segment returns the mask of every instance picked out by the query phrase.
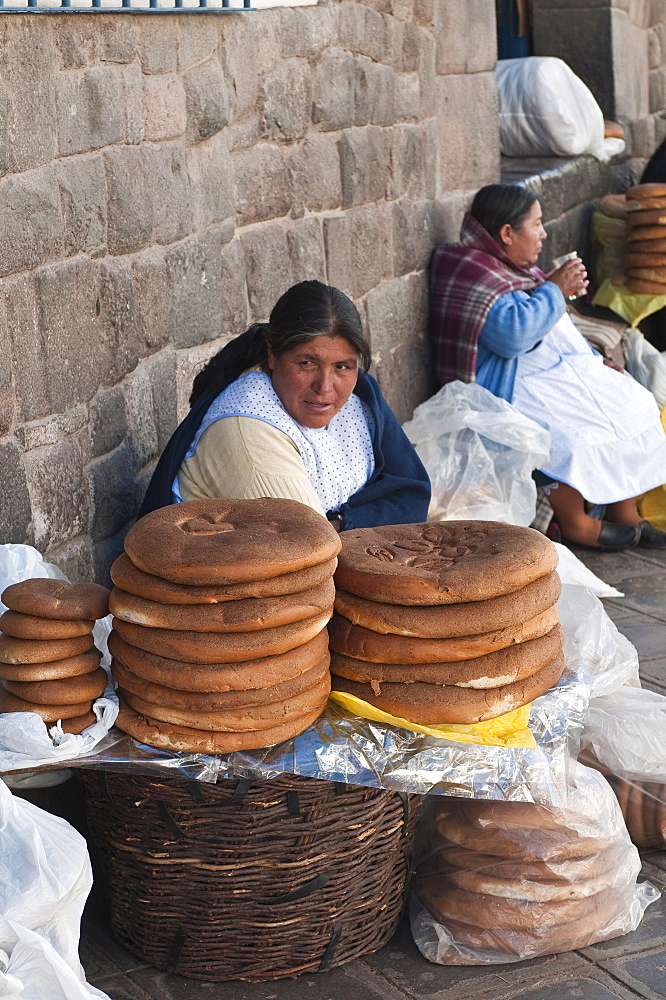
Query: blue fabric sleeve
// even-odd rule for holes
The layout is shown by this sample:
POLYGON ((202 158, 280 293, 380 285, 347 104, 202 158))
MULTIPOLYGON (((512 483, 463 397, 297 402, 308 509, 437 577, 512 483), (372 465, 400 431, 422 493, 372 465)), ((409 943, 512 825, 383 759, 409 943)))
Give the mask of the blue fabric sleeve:
POLYGON ((516 358, 533 348, 550 330, 566 311, 566 303, 560 288, 551 282, 544 282, 529 296, 522 291, 510 292, 501 296, 490 309, 479 339, 479 345, 494 354, 506 359, 516 358))

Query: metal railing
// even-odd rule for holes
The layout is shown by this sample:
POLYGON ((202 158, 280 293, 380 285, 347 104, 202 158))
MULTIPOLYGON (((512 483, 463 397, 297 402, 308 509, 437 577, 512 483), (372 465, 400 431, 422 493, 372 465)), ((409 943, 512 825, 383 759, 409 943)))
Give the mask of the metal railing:
POLYGON ((255 10, 251 5, 252 0, 73 0, 10 0, 11 5, 5 4, 4 0, 0 0, 0 13, 84 13, 99 12, 110 13, 114 12, 125 13, 162 13, 185 12, 232 13, 255 10))

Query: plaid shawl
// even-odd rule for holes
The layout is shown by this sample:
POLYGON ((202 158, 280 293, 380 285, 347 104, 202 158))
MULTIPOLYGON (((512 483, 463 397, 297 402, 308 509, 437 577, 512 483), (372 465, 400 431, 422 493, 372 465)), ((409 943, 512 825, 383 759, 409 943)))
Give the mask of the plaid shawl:
POLYGON ((488 313, 498 297, 515 290, 531 291, 547 277, 538 267, 520 268, 511 261, 502 248, 468 212, 463 220, 460 243, 442 245, 434 250, 430 263, 430 307, 429 330, 438 385, 458 379, 464 382, 474 382, 476 375, 478 341, 488 313))

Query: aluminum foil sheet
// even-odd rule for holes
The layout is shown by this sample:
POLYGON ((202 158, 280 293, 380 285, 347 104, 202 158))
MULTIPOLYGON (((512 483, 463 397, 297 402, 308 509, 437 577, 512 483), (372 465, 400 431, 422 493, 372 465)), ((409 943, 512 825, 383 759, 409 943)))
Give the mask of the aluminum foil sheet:
POLYGON ((560 683, 532 704, 529 725, 537 745, 533 750, 471 744, 425 736, 353 716, 330 703, 321 719, 297 738, 266 749, 218 756, 169 752, 142 745, 114 729, 94 754, 68 762, 67 766, 150 773, 179 773, 185 778, 211 782, 225 778, 269 779, 283 772, 326 780, 384 788, 402 792, 443 794, 451 796, 526 801, 559 804, 565 788, 568 762, 577 751, 592 689, 613 690, 637 677, 637 658, 634 648, 617 630, 598 599, 584 587, 564 585, 558 608, 564 633, 567 669, 560 683))

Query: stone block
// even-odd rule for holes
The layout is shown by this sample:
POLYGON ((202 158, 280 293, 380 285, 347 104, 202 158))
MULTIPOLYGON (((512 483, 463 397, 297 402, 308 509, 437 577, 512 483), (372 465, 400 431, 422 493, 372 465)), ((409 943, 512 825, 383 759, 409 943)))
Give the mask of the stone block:
POLYGON ((223 29, 220 36, 220 57, 228 84, 230 103, 230 121, 238 121, 249 115, 256 119, 256 108, 259 96, 259 65, 253 45, 253 30, 250 22, 254 19, 243 16, 224 18, 223 29))
POLYGON ((373 93, 372 84, 374 75, 375 65, 367 56, 356 56, 354 62, 354 115, 353 124, 360 127, 366 125, 370 122, 373 105, 373 93))
POLYGON ((162 16, 159 20, 159 31, 155 31, 155 22, 151 17, 136 17, 136 45, 142 72, 147 75, 176 72, 178 65, 178 29, 179 21, 178 17, 168 17, 162 16))
MULTIPOLYGON (((88 406, 84 402, 72 406, 62 413, 49 416, 44 419, 24 423, 16 427, 15 436, 20 448, 24 452, 53 445, 67 437, 72 437, 88 425, 89 417, 88 406)), ((84 435, 79 434, 78 439, 83 453, 90 451, 84 435)))
POLYGON ((293 148, 288 162, 292 181, 293 205, 293 215, 297 209, 301 216, 304 208, 312 212, 331 210, 339 207, 342 199, 340 160, 336 141, 332 138, 323 137, 309 139, 293 148))
MULTIPOLYGON (((404 34, 406 25, 411 22, 411 16, 400 17, 394 13, 383 15, 384 25, 384 50, 382 62, 398 71, 402 70, 403 56, 404 34)), ((403 7, 401 13, 406 12, 403 7)))
POLYGON ((422 333, 415 335, 373 362, 372 372, 378 379, 386 399, 399 422, 403 423, 412 418, 415 407, 430 397, 435 390, 431 354, 426 336, 422 333))
POLYGON ((436 96, 438 112, 439 174, 437 194, 441 196, 448 191, 463 187, 472 188, 497 181, 499 174, 499 149, 496 82, 494 73, 441 77, 437 81, 436 96))
POLYGON ((421 200, 434 194, 434 179, 433 175, 436 158, 435 144, 426 126, 421 125, 401 125, 391 130, 390 171, 387 197, 392 198, 406 196, 414 201, 421 200))
MULTIPOLYGON (((613 69, 614 99, 613 115, 626 117, 634 119, 647 114, 649 110, 648 76, 646 69, 648 62, 648 44, 647 32, 633 22, 630 16, 622 11, 613 9, 611 13, 611 34, 613 41, 613 48, 611 58, 613 69)), ((606 108, 602 105, 605 116, 609 117, 606 108)))
POLYGON ((111 451, 121 444, 126 434, 127 426, 125 411, 125 402, 122 389, 116 386, 99 394, 92 402, 90 408, 90 425, 91 451, 93 456, 98 457, 111 451))
POLYGON ((165 346, 168 341, 172 291, 167 272, 167 267, 164 252, 161 248, 153 247, 142 253, 133 257, 131 263, 135 325, 138 352, 140 357, 151 354, 165 346))
POLYGON ((338 17, 339 11, 337 7, 319 7, 311 10, 305 10, 285 8, 281 13, 279 28, 282 56, 287 59, 297 57, 315 60, 319 57, 322 51, 336 42, 338 35, 338 17))
POLYGON ((322 221, 327 273, 327 282, 332 285, 351 295, 353 290, 352 266, 350 248, 349 221, 346 216, 325 217, 322 221))
POLYGON ((428 201, 413 202, 407 199, 401 199, 392 203, 392 229, 393 267, 394 273, 398 276, 426 269, 433 250, 438 244, 446 241, 442 236, 442 221, 441 202, 426 200, 428 201))
POLYGON ((387 226, 378 206, 363 206, 349 210, 351 270, 353 297, 360 297, 380 283, 388 271, 387 261, 392 262, 392 255, 390 221, 387 226))
POLYGON ((417 335, 425 335, 427 323, 427 283, 425 275, 421 274, 381 282, 368 293, 366 300, 366 306, 369 334, 373 356, 378 355, 385 356, 392 350, 417 335))
POLYGON ((123 529, 136 514, 138 507, 138 500, 134 478, 136 470, 132 453, 127 444, 123 444, 111 453, 91 463, 87 471, 92 507, 92 521, 90 531, 93 543, 114 535, 123 529))
POLYGON ((72 158, 56 162, 56 169, 64 225, 65 251, 68 256, 83 252, 90 252, 106 245, 106 225, 107 203, 105 172, 102 159, 98 156, 72 158))
MULTIPOLYGON (((110 569, 116 558, 124 552, 124 539, 130 525, 128 524, 111 538, 101 540, 90 547, 90 543, 86 544, 87 554, 91 564, 87 575, 75 577, 68 575, 69 579, 92 580, 110 588, 113 586, 110 576, 110 569)), ((135 486, 137 500, 142 499, 147 487, 146 481, 143 490, 139 490, 137 483, 135 486)), ((81 570, 76 566, 74 571, 80 574, 81 570)))
POLYGON ((30 527, 32 517, 30 499, 21 455, 13 439, 5 439, 0 442, 0 467, 3 471, 4 488, 0 492, 0 544, 31 542, 30 527), (12 488, 6 488, 9 483, 12 488))
POLYGON ((136 40, 137 18, 110 18, 104 23, 104 28, 100 35, 99 53, 101 61, 122 64, 126 64, 132 62, 136 54, 136 40))
POLYGON ((441 75, 471 73, 494 70, 497 56, 495 0, 467 0, 464 4, 453 2, 444 2, 437 5, 437 73, 441 75))
POLYGON ((660 35, 655 27, 648 32, 648 66, 650 70, 658 69, 662 65, 663 55, 660 35))
POLYGON ((65 156, 75 153, 86 152, 122 141, 125 137, 124 94, 121 75, 117 69, 111 66, 87 68, 79 73, 63 74, 59 77, 57 91, 57 113, 59 148, 60 155, 65 156))
POLYGON ((195 377, 204 367, 208 360, 218 353, 230 338, 225 336, 203 345, 175 352, 176 362, 176 390, 177 420, 182 420, 190 410, 189 399, 195 377))
POLYGON ((48 366, 42 342, 42 333, 34 279, 32 273, 25 273, 16 279, 3 281, 0 287, 0 293, 3 308, 0 317, 9 340, 9 349, 5 357, 12 359, 17 424, 33 420, 52 412, 48 386, 48 366))
POLYGON ((146 146, 143 150, 145 169, 151 191, 152 209, 153 239, 159 244, 168 245, 185 237, 191 231, 193 224, 193 210, 186 156, 182 146, 173 144, 164 146, 146 146))
POLYGON ((57 56, 52 35, 38 19, 27 17, 18 24, 12 18, 4 19, 0 31, 0 50, 2 54, 0 73, 6 87, 8 96, 7 121, 10 144, 10 162, 12 171, 18 173, 51 161, 56 153, 56 132, 53 126, 56 116, 54 95, 56 86, 57 56))
POLYGON ((9 134, 9 107, 7 91, 5 86, 0 76, 0 177, 4 176, 10 169, 9 134))
POLYGON ((224 336, 236 336, 243 332, 248 326, 248 306, 245 261, 245 253, 240 240, 236 240, 221 249, 221 297, 219 306, 221 323, 221 331, 224 336))
POLYGON ((395 122, 396 73, 392 68, 379 64, 375 65, 371 75, 372 87, 372 100, 370 118, 371 122, 378 126, 392 126, 395 122))
POLYGON ((401 73, 396 76, 395 101, 395 116, 397 121, 414 120, 420 116, 421 99, 420 82, 419 75, 415 72, 410 73, 401 73))
POLYGON ((25 455, 24 462, 31 501, 34 544, 41 551, 62 544, 87 530, 90 510, 90 499, 83 471, 81 452, 77 439, 68 439, 57 443, 50 447, 38 449, 25 455))
POLYGON ((59 68, 65 70, 80 69, 92 63, 98 58, 100 35, 95 32, 91 32, 85 22, 77 18, 64 17, 55 19, 52 23, 54 40, 59 68))
POLYGON ((157 431, 154 418, 153 397, 149 365, 155 359, 149 359, 142 363, 124 380, 123 387, 127 429, 125 444, 131 455, 132 466, 136 470, 143 468, 147 462, 157 457, 158 449, 157 431))
POLYGON ((314 123, 318 125, 322 131, 333 131, 349 128, 354 119, 355 71, 354 60, 351 54, 330 49, 317 64, 314 74, 314 91, 312 117, 314 123))
POLYGON ((265 134, 271 138, 289 141, 304 138, 309 126, 312 102, 312 89, 310 72, 308 63, 301 59, 289 59, 279 64, 275 70, 264 78, 262 91, 263 109, 263 126, 265 134))
POLYGON ((311 279, 326 280, 325 256, 321 224, 320 219, 310 218, 287 231, 287 240, 292 267, 293 283, 311 279))
POLYGON ((112 384, 121 380, 136 367, 139 359, 139 350, 136 326, 136 313, 130 261, 107 258, 101 262, 99 273, 98 296, 96 307, 99 311, 98 323, 99 360, 104 359, 105 364, 99 366, 100 377, 104 384, 112 384))
POLYGON ((15 404, 15 393, 13 381, 12 362, 12 346, 5 300, 0 292, 0 358, 4 359, 0 367, 0 437, 7 435, 11 430, 14 422, 15 404))
POLYGON ((651 113, 659 112, 666 107, 666 67, 662 67, 654 70, 649 73, 649 109, 651 113))
POLYGON ((183 76, 186 99, 187 133, 188 140, 195 143, 209 138, 221 130, 230 120, 230 107, 228 91, 222 67, 216 58, 211 58, 187 71, 183 76))
POLYGON ((254 115, 253 117, 244 119, 236 122, 232 121, 224 130, 224 136, 227 142, 230 151, 234 151, 245 149, 258 143, 262 137, 262 127, 258 116, 254 115))
POLYGON ((144 79, 137 61, 119 68, 122 80, 125 129, 125 141, 129 144, 136 145, 144 141, 145 134, 144 79))
POLYGON ((89 537, 84 535, 76 538, 57 548, 50 548, 45 554, 48 560, 58 566, 61 570, 72 583, 80 583, 99 582, 108 587, 112 585, 109 577, 103 578, 97 575, 94 564, 89 537))
POLYGON ((159 456, 166 445, 177 424, 176 393, 176 354, 174 350, 169 349, 160 353, 146 362, 151 387, 153 420, 156 434, 157 450, 155 455, 159 456))
POLYGON ((234 179, 237 217, 238 225, 245 225, 287 215, 292 205, 291 178, 281 151, 275 145, 261 144, 249 150, 236 152, 231 155, 234 179))
POLYGON ((403 27, 402 37, 401 70, 404 72, 414 72, 418 70, 423 44, 422 40, 423 32, 416 23, 406 23, 403 27))
POLYGON ((386 134, 374 125, 361 129, 351 130, 343 134, 338 143, 343 207, 347 207, 382 200, 386 195, 388 176, 388 152, 386 146, 386 134))
POLYGON ((251 318, 254 322, 267 319, 277 300, 292 284, 292 272, 286 235, 283 229, 277 225, 243 233, 240 238, 244 251, 249 305, 251 318))
POLYGON ((557 4, 555 9, 542 3, 535 4, 532 14, 533 33, 535 49, 541 54, 563 58, 573 70, 589 87, 607 118, 616 115, 613 74, 609 69, 609 65, 612 61, 612 46, 611 21, 609 5, 605 0, 604 5, 587 2, 584 9, 576 2, 575 21, 575 31, 571 31, 572 15, 569 3, 557 4))
POLYGON ((108 222, 107 243, 110 254, 126 254, 140 249, 151 243, 153 226, 153 210, 150 180, 146 170, 146 161, 143 149, 130 147, 118 147, 104 151, 104 160, 108 197, 108 222))
POLYGON ((186 126, 186 109, 185 92, 181 78, 174 74, 145 76, 143 81, 144 93, 144 110, 145 116, 144 139, 155 142, 177 138, 184 135, 186 126))
POLYGON ((194 224, 197 229, 203 229, 212 224, 235 219, 235 199, 232 162, 230 157, 225 133, 220 133, 204 143, 197 144, 187 150, 187 165, 190 182, 192 207, 194 212, 194 224))
MULTIPOLYGON (((246 51, 245 58, 255 59, 258 67, 262 75, 270 74, 282 61, 281 48, 281 25, 284 14, 284 10, 265 10, 259 17, 242 18, 247 21, 250 29, 249 42, 249 47, 246 51)), ((222 32, 226 35, 226 25, 223 25, 222 32)), ((313 12, 307 11, 308 16, 313 12)))
POLYGON ((181 19, 179 24, 178 57, 178 70, 185 70, 194 64, 202 61, 217 49, 218 41, 218 28, 215 15, 187 19, 181 19))
POLYGON ((630 122, 629 136, 625 135, 628 140, 627 145, 630 155, 647 158, 651 156, 655 148, 655 119, 648 115, 630 122))
POLYGON ((414 0, 413 17, 416 24, 426 28, 434 28, 436 20, 436 8, 439 0, 414 0))
POLYGON ((364 4, 344 4, 340 10, 339 35, 341 45, 352 52, 364 55, 376 62, 381 62, 385 58, 386 46, 386 25, 381 13, 364 4))
POLYGON ((176 348, 188 347, 217 338, 220 332, 221 272, 221 252, 219 231, 215 228, 191 237, 169 250, 166 256, 168 281, 171 288, 171 301, 170 338, 176 348))
POLYGON ((55 171, 47 166, 21 175, 7 177, 0 181, 0 230, 2 237, 0 244, 0 276, 35 267, 58 255, 62 251, 63 231, 59 190, 55 171))

